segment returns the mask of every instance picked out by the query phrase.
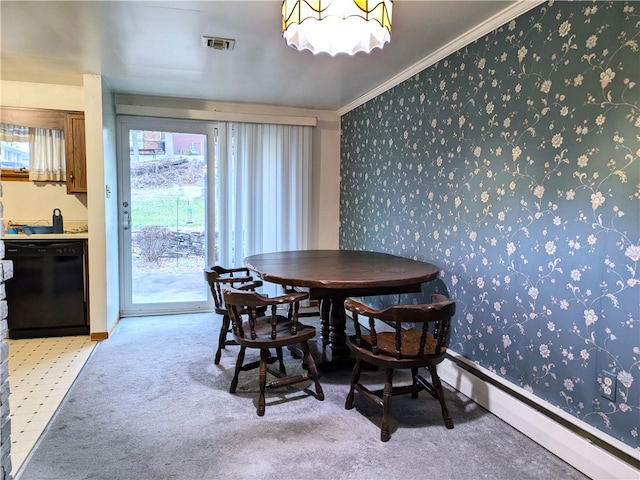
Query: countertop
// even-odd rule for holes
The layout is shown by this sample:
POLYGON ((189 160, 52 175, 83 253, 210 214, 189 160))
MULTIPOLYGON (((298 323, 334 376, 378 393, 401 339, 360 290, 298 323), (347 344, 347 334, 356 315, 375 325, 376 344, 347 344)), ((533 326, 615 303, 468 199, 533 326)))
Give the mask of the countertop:
POLYGON ((5 234, 1 239, 5 241, 26 241, 43 240, 47 241, 66 240, 83 240, 88 239, 88 232, 83 232, 79 233, 45 234, 34 234, 28 235, 23 233, 15 234, 5 234))

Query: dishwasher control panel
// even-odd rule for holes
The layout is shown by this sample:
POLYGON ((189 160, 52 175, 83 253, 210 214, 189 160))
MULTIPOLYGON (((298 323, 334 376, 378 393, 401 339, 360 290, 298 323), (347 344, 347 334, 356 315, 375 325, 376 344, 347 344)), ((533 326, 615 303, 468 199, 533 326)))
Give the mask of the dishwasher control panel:
POLYGON ((5 241, 5 249, 8 255, 14 256, 54 255, 65 256, 74 256, 83 254, 83 242, 79 241, 61 242, 27 242, 21 241, 15 242, 5 241))

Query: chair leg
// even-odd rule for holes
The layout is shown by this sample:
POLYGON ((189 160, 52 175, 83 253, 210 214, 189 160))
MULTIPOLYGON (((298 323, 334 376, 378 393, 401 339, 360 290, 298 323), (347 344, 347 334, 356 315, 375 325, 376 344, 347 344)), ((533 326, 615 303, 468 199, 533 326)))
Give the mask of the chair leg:
POLYGON ((237 357, 236 364, 234 375, 232 379, 229 391, 231 393, 235 393, 237 387, 239 374, 242 368, 244 360, 246 347, 241 346, 237 357))
MULTIPOLYGON (((283 352, 282 347, 277 347, 276 349, 278 361, 279 361, 279 369, 282 375, 286 375, 286 369, 283 358, 283 352)), ((267 352, 267 358, 269 355, 268 350, 267 352)))
POLYGON ((421 387, 420 386, 417 380, 418 374, 418 368, 413 368, 411 369, 412 381, 412 387, 413 389, 411 393, 413 399, 417 399, 421 387))
POLYGON ((446 406, 444 396, 444 391, 442 387, 442 384, 436 370, 436 365, 428 365, 429 370, 431 374, 433 385, 437 394, 438 399, 441 405, 442 413, 445 425, 449 429, 453 429, 454 427, 453 421, 446 406))
POLYGON ((309 376, 311 376, 314 382, 315 386, 316 394, 316 398, 321 401, 324 400, 324 394, 318 378, 318 374, 314 359, 313 358, 310 353, 310 350, 307 341, 303 341, 300 345, 303 352, 303 362, 307 367, 309 376))
POLYGON ((392 382, 394 369, 390 368, 386 368, 385 382, 383 392, 383 413, 381 429, 381 441, 385 442, 390 439, 389 422, 389 415, 391 410, 391 406, 393 394, 393 386, 392 382))
POLYGON ((263 416, 265 412, 266 401, 265 400, 265 394, 267 371, 267 360, 269 353, 267 349, 261 349, 260 352, 259 380, 259 396, 257 410, 257 416, 263 416))
POLYGON ((228 315, 223 315, 222 321, 222 325, 220 330, 218 343, 218 347, 215 355, 214 364, 219 364, 221 359, 221 351, 225 348, 228 330, 229 330, 230 319, 228 315))
POLYGON ((351 380, 350 389, 347 396, 345 404, 345 409, 352 409, 353 405, 355 385, 359 382, 360 373, 361 369, 361 360, 357 357, 352 373, 351 380))

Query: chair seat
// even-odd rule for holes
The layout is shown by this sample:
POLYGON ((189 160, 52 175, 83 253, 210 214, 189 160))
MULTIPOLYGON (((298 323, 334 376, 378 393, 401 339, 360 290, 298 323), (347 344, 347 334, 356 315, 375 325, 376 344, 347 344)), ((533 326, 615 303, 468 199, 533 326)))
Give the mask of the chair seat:
POLYGON ((250 332, 249 321, 243 322, 243 328, 247 335, 243 338, 235 336, 236 341, 240 344, 252 348, 264 348, 291 345, 304 341, 307 341, 315 336, 316 332, 315 327, 306 325, 299 322, 297 324, 297 334, 293 336, 290 332, 292 324, 293 323, 284 316, 278 315, 278 322, 276 328, 277 337, 274 341, 271 336, 272 332, 270 320, 269 316, 260 317, 256 320, 255 329, 256 339, 249 338, 248 332, 250 332))
MULTIPOLYGON (((349 336, 348 343, 353 353, 357 358, 361 358, 368 363, 384 368, 388 367, 397 368, 419 368, 427 366, 430 364, 434 365, 442 362, 444 356, 438 355, 432 356, 428 354, 419 359, 417 356, 407 356, 400 359, 396 357, 395 352, 381 351, 376 355, 372 353, 370 344, 363 342, 361 346, 357 346, 356 336, 349 336)), ((364 339, 364 335, 361 337, 364 339)))
MULTIPOLYGON (((404 358, 417 358, 420 346, 420 341, 422 332, 416 329, 402 330, 401 337, 401 356, 404 358)), ((382 332, 377 334, 377 344, 379 352, 396 358, 396 343, 395 332, 382 332)), ((434 354, 436 347, 436 339, 428 332, 424 347, 424 355, 434 354)), ((362 341, 371 348, 373 343, 370 335, 362 334, 362 341)))

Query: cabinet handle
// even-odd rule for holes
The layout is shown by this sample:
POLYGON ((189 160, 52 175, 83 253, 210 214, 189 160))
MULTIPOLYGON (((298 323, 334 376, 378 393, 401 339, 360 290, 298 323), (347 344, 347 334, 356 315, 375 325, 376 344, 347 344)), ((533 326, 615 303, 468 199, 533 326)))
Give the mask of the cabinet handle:
POLYGON ((73 171, 70 171, 69 174, 69 178, 72 183, 74 180, 74 176, 73 171))

